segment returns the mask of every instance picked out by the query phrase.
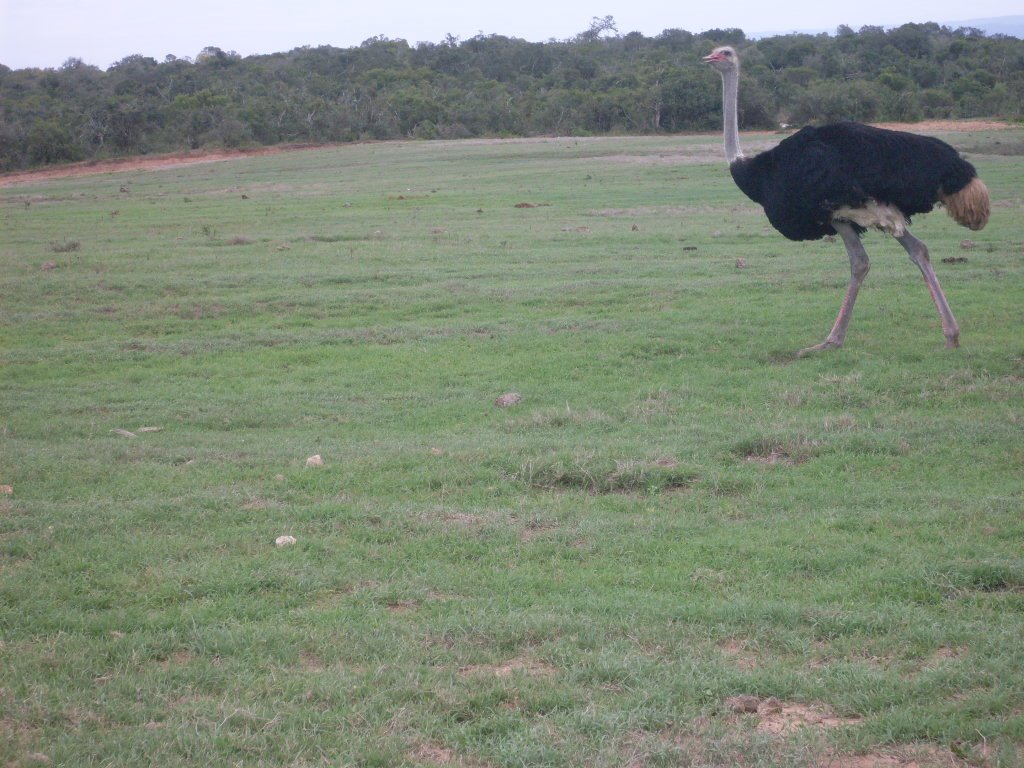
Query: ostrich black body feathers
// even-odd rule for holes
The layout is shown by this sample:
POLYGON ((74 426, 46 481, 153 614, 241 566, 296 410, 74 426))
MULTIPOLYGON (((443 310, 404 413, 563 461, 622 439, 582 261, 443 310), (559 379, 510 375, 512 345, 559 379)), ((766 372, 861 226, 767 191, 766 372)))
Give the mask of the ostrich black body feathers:
MULTIPOLYGON (((969 184, 977 175, 973 165, 961 158, 954 148, 938 139, 854 123, 839 123, 818 127, 805 127, 770 150, 750 158, 739 158, 730 165, 730 171, 737 185, 749 198, 762 205, 770 222, 781 234, 792 240, 812 240, 837 233, 831 222, 832 213, 842 207, 860 208, 872 201, 897 208, 906 218, 931 211, 942 195, 953 195, 969 184)), ((863 227, 854 225, 859 232, 863 227)))

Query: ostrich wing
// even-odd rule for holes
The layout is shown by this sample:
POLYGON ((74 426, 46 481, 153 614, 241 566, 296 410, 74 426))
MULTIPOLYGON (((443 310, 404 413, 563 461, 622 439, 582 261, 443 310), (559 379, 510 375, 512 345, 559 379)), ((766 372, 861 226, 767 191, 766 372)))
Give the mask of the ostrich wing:
POLYGON ((859 207, 870 198, 856 178, 855 171, 845 162, 841 152, 833 145, 820 139, 815 128, 804 128, 772 149, 749 160, 736 162, 733 173, 738 185, 749 197, 762 204, 769 221, 778 231, 791 240, 810 240, 836 233, 830 222, 831 212, 842 206, 859 207))

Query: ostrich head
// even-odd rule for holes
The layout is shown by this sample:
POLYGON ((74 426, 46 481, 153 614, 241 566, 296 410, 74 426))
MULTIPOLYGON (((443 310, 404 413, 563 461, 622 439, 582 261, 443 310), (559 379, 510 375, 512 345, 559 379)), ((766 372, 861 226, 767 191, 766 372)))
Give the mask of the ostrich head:
POLYGON ((715 49, 708 55, 702 59, 724 75, 729 72, 738 70, 739 64, 739 60, 735 50, 729 46, 723 46, 715 49))

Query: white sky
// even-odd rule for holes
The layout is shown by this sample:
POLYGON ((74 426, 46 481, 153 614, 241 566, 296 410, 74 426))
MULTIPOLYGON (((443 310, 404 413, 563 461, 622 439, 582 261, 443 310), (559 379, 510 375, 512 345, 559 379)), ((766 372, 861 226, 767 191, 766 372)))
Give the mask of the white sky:
POLYGON ((948 22, 1020 14, 1020 0, 860 0, 855 3, 784 3, 761 0, 677 0, 673 2, 650 0, 466 0, 333 0, 15 0, 0 0, 0 63, 11 68, 58 67, 71 56, 103 68, 131 54, 141 54, 162 61, 167 54, 193 58, 207 45, 246 55, 287 51, 304 45, 350 47, 376 35, 416 42, 441 42, 449 34, 465 40, 483 32, 538 41, 569 38, 588 28, 594 17, 614 16, 620 34, 638 31, 650 37, 672 27, 697 32, 712 28, 738 27, 749 33, 820 29, 832 32, 842 23, 856 30, 865 25, 895 26, 906 22, 948 22))

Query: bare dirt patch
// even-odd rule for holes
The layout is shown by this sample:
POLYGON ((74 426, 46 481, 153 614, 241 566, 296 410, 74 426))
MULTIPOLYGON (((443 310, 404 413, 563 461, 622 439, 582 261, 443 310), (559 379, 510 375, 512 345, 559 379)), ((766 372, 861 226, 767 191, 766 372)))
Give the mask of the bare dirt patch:
POLYGON ((470 513, 452 512, 444 516, 444 521, 455 526, 465 528, 477 527, 483 524, 485 518, 480 515, 470 513))
POLYGON ((431 765, 450 765, 456 762, 455 753, 451 749, 435 744, 428 743, 419 745, 409 752, 409 756, 412 761, 418 763, 423 763, 431 765))
POLYGON ((751 697, 735 697, 736 713, 729 714, 726 724, 761 718, 761 708, 767 704, 769 708, 780 707, 780 712, 771 715, 793 725, 789 728, 770 729, 759 724, 755 729, 721 728, 723 723, 716 718, 703 716, 695 719, 683 728, 654 732, 637 731, 630 734, 623 744, 623 764, 632 768, 642 768, 654 764, 647 759, 652 755, 666 756, 666 747, 681 757, 680 764, 737 766, 786 764, 844 768, 986 768, 999 764, 989 760, 987 745, 980 748, 964 747, 971 757, 962 757, 946 748, 930 744, 889 744, 859 753, 840 752, 828 743, 828 729, 858 721, 836 717, 820 705, 770 704, 774 699, 763 700, 751 697), (753 702, 757 702, 758 712, 752 710, 753 702))
POLYGON ((759 719, 757 730, 761 732, 776 735, 787 735, 801 728, 810 727, 818 729, 830 729, 858 723, 861 718, 853 717, 847 718, 836 715, 822 704, 785 703, 773 697, 759 701, 756 714, 759 719))
POLYGON ((972 764, 958 758, 948 750, 928 745, 919 745, 897 746, 860 754, 830 754, 822 764, 835 768, 955 768, 972 764))
POLYGON ((729 639, 718 645, 719 649, 739 668, 745 670, 752 670, 757 668, 759 664, 757 655, 748 648, 746 643, 740 640, 733 639, 729 639))
POLYGON ((253 497, 242 503, 242 509, 249 511, 269 509, 279 506, 278 502, 275 500, 262 497, 253 497))
POLYGON ((745 462, 766 465, 792 465, 801 464, 811 459, 818 448, 812 443, 801 441, 779 440, 772 438, 762 438, 762 439, 744 442, 737 447, 737 453, 745 458, 745 462))
POLYGON ((394 614, 402 614, 411 612, 419 607, 419 602, 412 599, 398 599, 388 602, 386 606, 388 611, 394 614))
POLYGON ((195 655, 192 651, 185 649, 178 649, 167 657, 160 660, 159 665, 166 670, 175 667, 185 666, 191 663, 196 659, 195 655))
POLYGON ((925 661, 924 668, 929 669, 941 666, 951 660, 959 658, 967 654, 967 649, 963 647, 957 647, 941 646, 929 657, 925 661))
POLYGON ((531 542, 541 537, 550 532, 557 530, 557 526, 553 524, 549 523, 531 520, 526 523, 520 534, 520 539, 524 542, 531 542))
POLYGON ((774 448, 765 454, 750 453, 746 458, 746 462, 770 465, 781 464, 795 464, 785 452, 778 448, 774 448))
POLYGON ((490 665, 469 665, 459 669, 459 676, 491 676, 501 678, 506 678, 518 673, 531 677, 548 677, 557 674, 558 670, 554 667, 534 659, 516 657, 500 664, 490 665))
POLYGON ((324 660, 314 653, 307 651, 303 651, 300 655, 299 666, 303 671, 314 672, 323 672, 328 668, 324 660))

